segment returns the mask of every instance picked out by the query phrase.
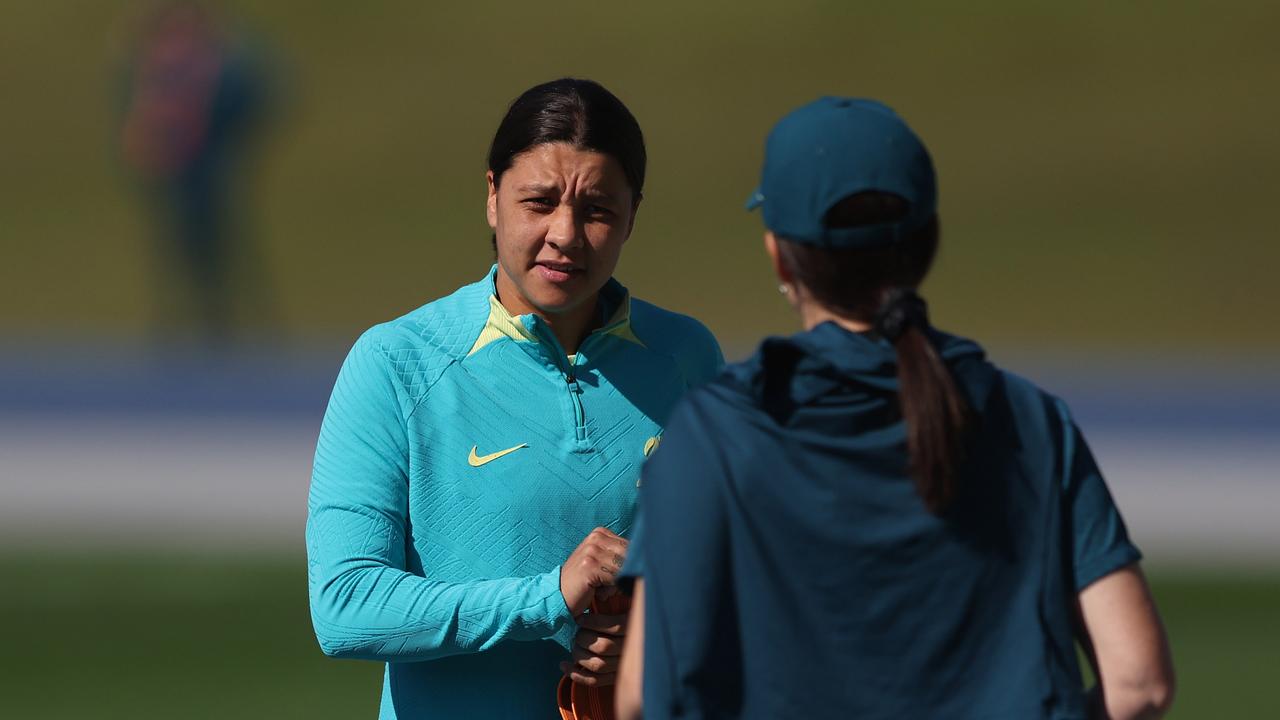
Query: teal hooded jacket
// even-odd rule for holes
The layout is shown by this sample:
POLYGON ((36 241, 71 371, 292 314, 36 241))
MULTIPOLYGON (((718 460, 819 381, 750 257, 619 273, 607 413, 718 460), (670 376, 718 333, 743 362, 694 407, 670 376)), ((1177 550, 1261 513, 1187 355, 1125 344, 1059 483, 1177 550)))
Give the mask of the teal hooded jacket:
POLYGON ((510 315, 494 296, 494 269, 482 280, 361 335, 339 372, 320 432, 311 484, 306 532, 311 616, 319 644, 326 655, 386 662, 381 711, 382 718, 556 718, 555 688, 576 627, 559 590, 560 565, 594 527, 604 526, 626 537, 632 525, 641 462, 657 445, 670 411, 687 390, 711 378, 724 361, 714 337, 697 321, 634 299, 612 279, 601 293, 601 324, 569 358, 540 317, 510 315))
POLYGON ((965 399, 971 416, 953 501, 937 516, 923 504, 909 471, 907 429, 900 410, 897 350, 872 333, 854 333, 828 322, 789 337, 767 339, 755 355, 687 396, 671 415, 664 443, 644 466, 640 510, 622 576, 644 578, 644 701, 646 718, 812 718, 992 720, 1083 720, 1088 717, 1076 649, 1075 601, 1081 589, 1140 558, 1084 438, 1063 401, 991 363, 975 342, 931 330, 928 336, 965 399))

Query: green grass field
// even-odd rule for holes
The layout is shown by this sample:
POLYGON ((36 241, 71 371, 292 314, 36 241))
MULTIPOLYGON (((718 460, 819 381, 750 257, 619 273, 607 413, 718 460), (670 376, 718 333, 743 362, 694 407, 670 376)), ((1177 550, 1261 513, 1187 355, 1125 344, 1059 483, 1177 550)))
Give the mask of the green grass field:
MULTIPOLYGON (((305 564, 301 558, 255 559, 169 556, 149 559, 135 556, 74 557, 66 553, 19 557, 8 553, 0 558, 0 573, 7 591, 0 594, 0 614, 7 619, 0 649, 0 718, 290 717, 325 718, 374 717, 380 685, 379 665, 323 658, 311 637, 306 603, 305 564)), ((1154 590, 1172 638, 1181 686, 1173 718, 1257 718, 1274 716, 1277 703, 1270 685, 1280 658, 1280 574, 1189 574, 1169 570, 1151 572, 1154 590)))
MULTIPOLYGON (((284 325, 294 337, 347 337, 479 276, 490 260, 482 211, 486 146, 508 101, 533 83, 568 74, 598 78, 631 104, 648 136, 651 163, 645 203, 618 274, 638 295, 698 315, 730 346, 793 326, 759 249, 760 220, 741 209, 756 180, 765 130, 790 107, 824 93, 878 96, 897 106, 925 137, 939 166, 945 250, 928 288, 940 324, 998 345, 1183 350, 1191 327, 1198 342, 1217 351, 1280 349, 1280 334, 1260 329, 1255 318, 1280 314, 1273 192, 1280 184, 1280 95, 1269 91, 1280 63, 1280 4, 1255 0, 1143 3, 908 2, 875 5, 830 1, 606 4, 567 0, 554 9, 498 2, 349 4, 238 0, 226 3, 280 59, 281 111, 252 184, 257 270, 270 281, 284 325)), ((115 155, 122 72, 137 11, 119 3, 7 3, 0 34, 1 139, 0 172, 0 330, 39 335, 78 333, 137 338, 146 328, 156 267, 141 201, 115 155)), ((245 291, 244 324, 260 312, 245 291)))

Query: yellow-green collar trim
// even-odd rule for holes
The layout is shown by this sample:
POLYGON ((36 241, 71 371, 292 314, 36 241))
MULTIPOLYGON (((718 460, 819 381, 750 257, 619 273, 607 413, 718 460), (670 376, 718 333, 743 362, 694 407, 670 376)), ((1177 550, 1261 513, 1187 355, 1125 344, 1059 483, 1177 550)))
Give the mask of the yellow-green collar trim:
POLYGON ((631 326, 631 297, 627 292, 621 299, 613 315, 598 332, 611 335, 644 346, 644 344, 634 333, 631 326))
MULTIPOLYGON (((520 342, 538 342, 538 338, 531 332, 517 316, 512 316, 495 295, 491 295, 489 299, 490 311, 485 324, 475 342, 469 351, 468 356, 474 354, 487 345, 504 338, 520 342)), ((595 332, 607 334, 644 346, 644 344, 632 331, 630 320, 631 316, 631 300, 629 293, 625 293, 610 319, 595 332)))
POLYGON ((536 342, 537 338, 524 326, 516 316, 512 316, 500 302, 495 295, 489 295, 490 311, 484 326, 468 354, 474 354, 487 345, 503 338, 507 338, 520 342, 536 342))

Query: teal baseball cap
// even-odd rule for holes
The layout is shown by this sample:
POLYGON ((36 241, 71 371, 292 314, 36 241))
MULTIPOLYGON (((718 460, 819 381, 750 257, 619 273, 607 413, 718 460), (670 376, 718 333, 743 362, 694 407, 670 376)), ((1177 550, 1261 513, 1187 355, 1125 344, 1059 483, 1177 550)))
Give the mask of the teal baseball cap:
POLYGON ((767 139, 760 186, 746 203, 749 210, 761 208, 765 226, 776 235, 790 241, 830 248, 867 248, 890 244, 927 224, 937 212, 936 176, 930 155, 921 140, 895 111, 878 101, 860 98, 823 97, 789 113, 774 126, 767 139), (882 192, 899 196, 908 203, 905 215, 893 221, 875 225, 831 228, 824 221, 829 210, 846 197, 864 192, 882 192))

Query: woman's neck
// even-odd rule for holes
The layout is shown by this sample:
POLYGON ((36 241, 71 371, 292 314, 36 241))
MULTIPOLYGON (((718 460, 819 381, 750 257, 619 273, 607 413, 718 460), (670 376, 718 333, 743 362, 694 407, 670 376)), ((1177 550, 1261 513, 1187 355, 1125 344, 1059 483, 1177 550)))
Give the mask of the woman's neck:
POLYGON ((598 293, 588 300, 569 310, 558 313, 546 313, 535 309, 534 311, 548 326, 567 355, 575 355, 583 339, 596 327, 599 316, 597 307, 598 293))
POLYGON ((830 321, 852 332, 865 332, 873 328, 870 323, 837 313, 816 303, 803 301, 798 304, 797 311, 799 313, 803 329, 807 331, 824 322, 830 321))
POLYGON ((566 354, 575 355, 581 342, 595 328, 599 317, 597 307, 599 299, 599 291, 573 308, 560 312, 548 312, 538 308, 527 302, 514 287, 504 287, 505 283, 500 279, 494 286, 498 300, 511 316, 533 314, 537 316, 548 326, 566 354))

